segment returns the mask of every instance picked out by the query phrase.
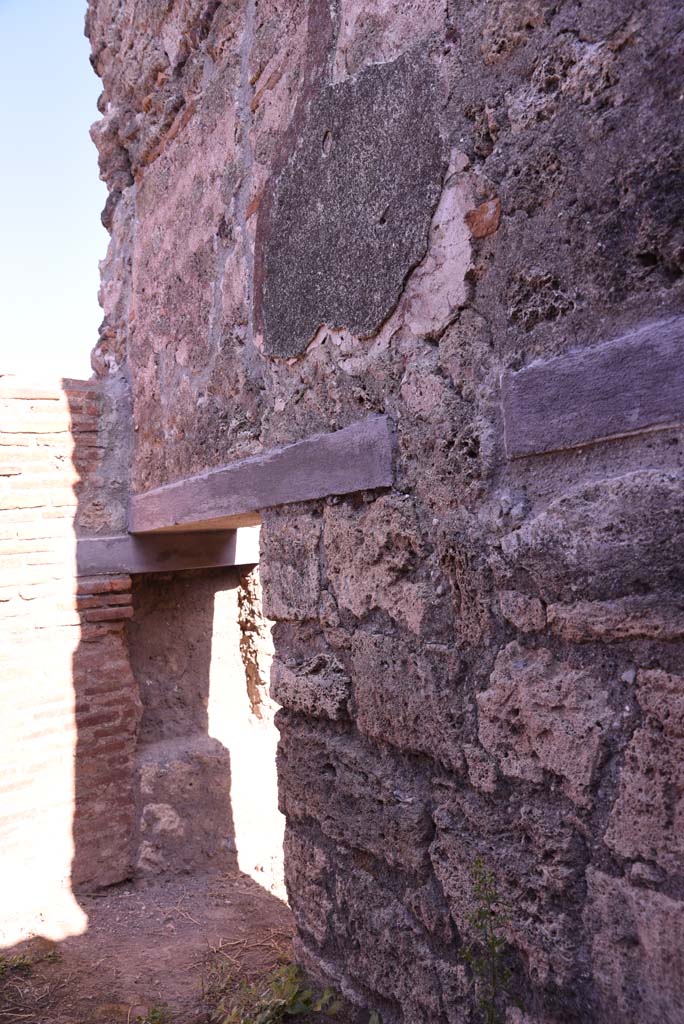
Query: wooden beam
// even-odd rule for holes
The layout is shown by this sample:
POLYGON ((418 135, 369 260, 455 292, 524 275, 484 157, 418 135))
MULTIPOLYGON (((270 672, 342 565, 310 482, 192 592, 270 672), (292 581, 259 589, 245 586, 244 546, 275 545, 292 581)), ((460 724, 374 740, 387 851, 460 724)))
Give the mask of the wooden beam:
POLYGON ((259 561, 259 527, 252 527, 228 531, 204 533, 197 532, 139 536, 124 535, 105 537, 82 538, 77 541, 77 576, 87 576, 126 573, 131 574, 153 573, 255 564, 259 561))
POLYGON ((587 350, 573 352, 544 362, 537 362, 518 372, 507 372, 502 379, 502 398, 507 456, 511 459, 536 454, 578 447, 599 441, 667 427, 684 422, 684 317, 676 317, 645 326, 620 338, 587 350))
POLYGON ((207 530, 245 525, 258 521, 259 511, 265 508, 363 490, 390 486, 392 482, 392 431, 389 419, 384 416, 371 416, 339 431, 319 435, 221 468, 208 471, 132 497, 129 512, 129 531, 136 534, 182 530, 207 530))

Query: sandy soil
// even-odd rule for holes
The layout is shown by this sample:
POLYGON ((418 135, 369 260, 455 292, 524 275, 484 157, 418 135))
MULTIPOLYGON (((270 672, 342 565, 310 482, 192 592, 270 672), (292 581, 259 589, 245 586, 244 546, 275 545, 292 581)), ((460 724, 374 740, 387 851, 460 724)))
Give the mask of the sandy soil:
POLYGON ((0 1024, 134 1024, 139 1020, 162 1024, 209 1024, 216 1001, 216 984, 229 978, 232 985, 261 975, 291 955, 292 918, 288 907, 244 874, 176 878, 149 883, 114 887, 97 896, 83 897, 80 901, 90 920, 85 934, 56 943, 37 937, 0 954, 0 1024))

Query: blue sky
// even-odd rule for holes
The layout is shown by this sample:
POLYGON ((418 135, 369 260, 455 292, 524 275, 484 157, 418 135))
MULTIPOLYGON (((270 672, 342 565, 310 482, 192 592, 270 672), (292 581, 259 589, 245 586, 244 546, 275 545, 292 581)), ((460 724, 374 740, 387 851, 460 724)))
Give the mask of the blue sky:
POLYGON ((83 34, 85 0, 0 0, 0 41, 3 49, 0 64, 0 372, 29 372, 42 375, 90 377, 89 357, 102 315, 97 299, 99 259, 105 256, 108 237, 99 220, 106 197, 106 187, 98 179, 97 154, 88 134, 90 124, 99 117, 96 106, 101 84, 89 65, 89 45, 83 34))

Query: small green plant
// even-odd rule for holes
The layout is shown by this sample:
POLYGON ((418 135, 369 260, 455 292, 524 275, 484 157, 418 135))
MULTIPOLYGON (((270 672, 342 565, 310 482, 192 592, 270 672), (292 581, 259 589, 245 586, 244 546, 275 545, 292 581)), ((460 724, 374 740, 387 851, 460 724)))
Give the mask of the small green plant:
POLYGON ((499 1010, 501 1003, 508 997, 511 974, 505 963, 504 954, 506 942, 500 931, 509 918, 503 907, 496 888, 494 875, 486 869, 482 859, 478 857, 473 864, 472 872, 476 908, 468 916, 468 920, 477 936, 477 940, 464 947, 463 956, 473 972, 478 993, 478 1004, 483 1016, 484 1024, 499 1024, 502 1020, 499 1010))
POLYGON ((294 964, 287 964, 276 968, 258 982, 250 983, 243 982, 233 994, 226 999, 215 1019, 221 1024, 276 1024, 301 1014, 330 1016, 335 1014, 341 1006, 334 990, 326 989, 320 996, 306 986, 301 970, 294 964))
POLYGON ((168 1024, 169 1018, 165 1010, 156 1006, 150 1008, 144 1017, 140 1017, 136 1018, 136 1024, 168 1024))
POLYGON ((12 972, 27 975, 31 974, 33 970, 33 963, 31 959, 28 955, 23 954, 8 957, 0 955, 0 978, 12 972))
POLYGON ((382 1024, 381 1017, 377 1011, 372 1011, 368 1020, 368 1024, 382 1024))

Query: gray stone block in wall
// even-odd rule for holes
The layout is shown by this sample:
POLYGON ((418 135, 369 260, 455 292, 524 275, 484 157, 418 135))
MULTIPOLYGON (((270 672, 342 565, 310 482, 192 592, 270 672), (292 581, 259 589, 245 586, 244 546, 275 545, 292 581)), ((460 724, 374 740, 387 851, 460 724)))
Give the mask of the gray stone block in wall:
POLYGON ((502 379, 502 395, 507 456, 513 458, 578 447, 598 441, 627 435, 684 422, 684 317, 677 317, 644 326, 618 339, 585 351, 577 351, 545 361, 536 362, 518 372, 507 372, 502 379))
POLYGON ((321 325, 348 328, 364 336, 376 330, 396 305, 408 274, 425 254, 431 217, 439 198, 444 167, 444 153, 437 122, 438 93, 435 73, 422 48, 393 62, 368 67, 355 79, 325 86, 314 100, 294 150, 281 172, 270 181, 261 209, 257 246, 257 265, 263 260, 263 273, 257 275, 257 313, 263 332, 265 353, 288 358, 303 353, 321 325))
POLYGON ((170 530, 209 530, 251 525, 259 522, 262 509, 329 496, 388 486, 392 484, 392 428, 389 419, 383 416, 369 416, 341 430, 316 436, 216 469, 207 471, 132 497, 129 512, 129 529, 131 533, 149 533, 170 530))

